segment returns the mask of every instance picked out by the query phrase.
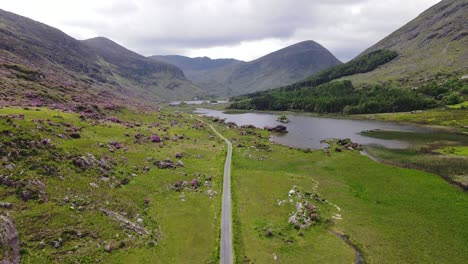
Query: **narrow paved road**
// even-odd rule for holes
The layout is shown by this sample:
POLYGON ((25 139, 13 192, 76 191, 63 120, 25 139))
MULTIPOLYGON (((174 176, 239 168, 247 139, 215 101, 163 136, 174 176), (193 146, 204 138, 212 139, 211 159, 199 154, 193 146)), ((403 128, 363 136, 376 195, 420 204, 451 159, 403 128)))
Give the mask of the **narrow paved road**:
MULTIPOLYGON (((221 226, 221 234, 220 257, 220 264, 232 264, 233 262, 232 230, 232 220, 231 197, 231 170, 232 148, 232 143, 215 129, 212 125, 208 124, 212 131, 219 137, 225 141, 228 147, 227 152, 225 163, 223 181, 222 213, 221 226)), ((198 120, 200 121, 206 124, 206 123, 199 119, 198 120)))

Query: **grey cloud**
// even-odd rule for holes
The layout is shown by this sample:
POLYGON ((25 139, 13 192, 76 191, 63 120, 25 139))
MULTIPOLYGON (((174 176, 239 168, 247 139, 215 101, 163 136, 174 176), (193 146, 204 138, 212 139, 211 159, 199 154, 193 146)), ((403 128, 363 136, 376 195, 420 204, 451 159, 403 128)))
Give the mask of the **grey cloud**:
POLYGON ((199 0, 195 1, 175 0, 135 0, 131 1, 115 0, 95 7, 90 15, 79 18, 73 16, 65 21, 68 26, 92 29, 96 35, 103 35, 125 44, 130 48, 146 55, 174 52, 185 53, 191 49, 240 44, 243 41, 256 41, 264 39, 281 39, 288 43, 308 39, 316 40, 334 52, 340 59, 347 60, 358 54, 367 47, 407 22, 425 9, 437 2, 436 0, 416 0, 412 1, 400 0, 329 0, 325 1, 303 0, 199 0))

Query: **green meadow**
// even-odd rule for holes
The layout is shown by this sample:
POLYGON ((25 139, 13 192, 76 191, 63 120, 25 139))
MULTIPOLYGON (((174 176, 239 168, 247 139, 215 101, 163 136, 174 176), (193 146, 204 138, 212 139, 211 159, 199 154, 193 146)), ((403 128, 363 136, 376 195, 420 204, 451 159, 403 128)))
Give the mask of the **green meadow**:
MULTIPOLYGON (((13 204, 13 209, 1 208, 1 212, 12 217, 21 235, 21 263, 218 263, 222 175, 226 146, 211 131, 189 115, 170 108, 157 112, 134 112, 130 110, 106 111, 106 116, 111 118, 97 120, 82 118, 76 114, 41 108, 37 109, 3 108, 0 112, 0 128, 3 160, 0 175, 21 184, 16 187, 0 185, 0 200, 13 204), (184 163, 172 169, 159 169, 155 163, 168 159, 184 163), (33 190, 33 196, 25 200, 22 191, 33 190), (141 228, 136 230, 118 219, 119 217, 141 228), (160 143, 151 141, 156 134, 163 139, 160 143), (70 137, 74 132, 79 134, 79 138, 70 137), (90 164, 79 162, 84 157, 90 164), (32 147, 28 145, 32 141, 38 142, 32 147), (101 167, 102 160, 110 164, 101 167), (191 184, 194 179, 197 183, 194 188, 191 184)), ((464 263, 468 256, 468 196, 465 192, 432 173, 377 163, 355 151, 332 152, 298 150, 270 143, 266 131, 256 129, 232 128, 216 123, 214 127, 234 143, 232 179, 235 263, 353 263, 358 250, 367 263, 464 263), (297 208, 297 193, 302 194, 319 217, 304 229, 288 221, 297 208), (349 245, 336 234, 349 237, 349 245)), ((411 134, 390 134, 382 131, 369 136, 414 139, 417 151, 430 145, 436 151, 454 151, 443 156, 462 157, 464 135, 447 133, 436 145, 429 134, 424 138, 411 134)))

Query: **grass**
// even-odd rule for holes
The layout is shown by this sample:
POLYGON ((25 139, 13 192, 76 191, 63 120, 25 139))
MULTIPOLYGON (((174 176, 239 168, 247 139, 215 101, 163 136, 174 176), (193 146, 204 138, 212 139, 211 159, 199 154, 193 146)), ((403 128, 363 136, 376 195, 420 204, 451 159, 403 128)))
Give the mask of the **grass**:
POLYGON ((436 150, 436 151, 441 153, 443 154, 461 156, 468 156, 468 147, 466 146, 457 146, 453 147, 447 147, 436 150))
POLYGON ((395 167, 374 162, 356 152, 332 153, 330 158, 320 151, 306 152, 268 143, 267 134, 257 131, 261 135, 239 136, 239 130, 220 127, 221 132, 246 147, 235 147, 234 152, 232 177, 233 183, 235 246, 237 263, 272 263, 274 253, 282 263, 352 263, 355 257, 353 250, 328 230, 334 230, 348 235, 353 243, 359 247, 368 263, 464 263, 468 255, 465 249, 468 245, 468 231, 466 227, 468 220, 468 197, 466 193, 450 185, 438 176, 421 171, 395 167), (342 220, 331 219, 305 230, 297 230, 291 227, 288 221, 289 214, 295 209, 290 206, 278 206, 278 200, 284 200, 292 186, 297 185, 305 191, 312 191, 317 182, 320 196, 341 208, 342 220), (260 143, 269 145, 272 152, 254 147, 260 143), (268 237, 264 230, 271 230, 274 236, 268 237))
POLYGON ((94 263, 98 261, 105 263, 216 263, 218 258, 220 195, 210 197, 205 193, 209 188, 219 193, 221 189, 224 146, 219 140, 210 138, 211 131, 204 129, 191 129, 195 121, 185 114, 176 115, 171 112, 149 113, 135 113, 127 111, 108 113, 124 121, 141 124, 133 127, 107 122, 96 123, 80 120, 78 115, 43 108, 29 111, 17 108, 2 108, 0 115, 25 115, 24 120, 8 117, 0 118, 0 131, 13 132, 13 137, 3 133, 0 142, 50 138, 52 147, 39 149, 37 155, 11 160, 17 167, 11 172, 1 165, 0 175, 7 175, 27 182, 36 179, 46 184, 46 191, 49 201, 45 203, 35 199, 26 202, 20 199, 15 188, 0 186, 0 200, 14 203, 14 210, 0 209, 1 213, 9 214, 14 221, 20 233, 22 252, 22 263, 94 263), (89 153, 98 158, 105 157, 117 163, 110 172, 107 182, 102 180, 103 173, 96 168, 82 170, 71 164, 72 157, 89 153), (122 214, 134 222, 140 217, 146 229, 150 231, 150 235, 141 236, 120 226, 117 222, 101 213, 99 208, 105 208, 122 214), (213 176, 212 188, 203 186, 196 190, 187 189, 180 192, 173 191, 171 187, 177 180, 190 180, 197 177, 194 173, 213 176), (167 141, 161 147, 152 142, 134 143, 135 133, 166 135, 185 135, 185 140, 167 141), (152 157, 156 160, 174 157, 177 152, 183 153, 184 167, 173 170, 161 170, 148 161, 146 157, 152 157), (65 122, 80 128, 81 139, 60 139, 56 134, 67 134, 65 122), (108 144, 109 140, 122 143, 122 148, 111 153, 107 147, 99 148, 98 143, 108 144), (53 248, 53 240, 63 239, 63 245, 58 248, 53 248), (103 247, 109 243, 113 252, 106 253, 103 247), (38 249, 41 241, 46 243, 45 249, 38 249), (150 201, 149 206, 145 208, 144 201, 147 197, 150 201), (159 123, 160 125, 149 128, 150 123, 159 123), (55 168, 46 174, 45 167, 55 168), (128 185, 120 184, 125 179, 129 180, 128 185), (147 173, 143 171, 144 166, 151 168, 147 173), (51 120, 55 125, 48 125, 46 119, 51 120), (90 183, 96 183, 98 188, 91 187, 90 183), (70 203, 64 202, 65 197, 69 197, 70 203), (177 121, 171 127, 171 121, 177 121))
POLYGON ((448 106, 449 108, 456 109, 461 109, 468 108, 468 101, 467 101, 454 105, 448 106))
MULTIPOLYGON (((51 144, 34 149, 22 148, 19 157, 1 161, 0 174, 30 183, 35 179, 45 183, 49 202, 45 202, 39 197, 26 202, 20 199, 16 188, 0 185, 0 200, 14 204, 14 210, 0 209, 0 213, 9 215, 14 221, 20 233, 23 263, 218 263, 221 195, 210 197, 204 192, 211 188, 204 186, 197 190, 185 189, 178 193, 170 187, 178 180, 191 180, 197 174, 213 175, 212 190, 221 192, 225 145, 207 127, 194 129, 195 121, 185 113, 175 114, 173 108, 159 112, 135 112, 123 110, 106 114, 121 119, 124 123, 98 122, 80 119, 78 115, 43 108, 29 111, 17 108, 1 108, 0 115, 25 115, 24 120, 10 116, 0 117, 0 143, 7 144, 0 156, 8 156, 12 148, 6 143, 50 139, 51 144), (103 180, 103 173, 96 167, 83 170, 73 165, 72 158, 90 153, 98 159, 107 158, 116 163, 108 173, 108 181, 103 180), (101 207, 121 214, 133 222, 140 218, 150 234, 141 236, 124 228, 118 223, 100 212, 101 207), (176 152, 183 152, 184 167, 171 170, 157 169, 146 157, 157 159, 173 158, 176 152), (184 140, 166 140, 162 146, 146 141, 139 144, 133 139, 136 133, 166 135, 185 135, 184 140), (67 134, 67 123, 79 128, 80 139, 61 139, 57 134, 67 134), (99 147, 98 142, 107 145, 109 141, 119 141, 123 147, 110 152, 108 147, 99 147), (56 249, 52 243, 60 237, 64 244, 56 249), (10 163, 17 165, 12 171, 5 166, 10 163), (43 250, 39 248, 41 240, 47 244, 43 250), (111 245, 111 253, 104 250, 106 245, 111 245), (143 203, 147 197, 150 201, 147 208, 143 203), (149 166, 150 170, 145 173, 144 166, 149 166), (92 187, 90 183, 95 183, 99 188, 92 187)), ((346 151, 342 153, 332 152, 329 157, 320 151, 302 151, 270 143, 266 131, 251 129, 247 136, 240 136, 239 129, 233 129, 217 124, 217 129, 234 144, 232 179, 235 254, 237 263, 273 263, 275 255, 280 263, 352 263, 355 257, 354 250, 330 231, 333 230, 346 235, 362 251, 367 263, 464 263, 468 256, 468 198, 467 193, 450 185, 438 176, 420 171, 395 167, 374 162, 356 152, 346 151), (288 193, 294 186, 306 193, 317 194, 328 202, 312 200, 319 209, 320 221, 306 229, 297 229, 287 222, 290 214, 296 210, 294 203, 277 204, 289 198, 288 193), (331 217, 340 214, 342 219, 331 217)), ((420 148, 435 140, 429 135, 424 139, 413 135, 380 133, 381 137, 412 137, 420 148)), ((464 136, 447 134, 437 148, 446 144, 460 141, 464 136)))
POLYGON ((352 116, 356 118, 372 119, 384 121, 404 122, 417 123, 431 125, 444 126, 453 127, 466 132, 468 131, 467 127, 468 123, 468 110, 466 109, 440 108, 436 109, 412 112, 390 113, 378 114, 362 115, 358 115, 352 116))

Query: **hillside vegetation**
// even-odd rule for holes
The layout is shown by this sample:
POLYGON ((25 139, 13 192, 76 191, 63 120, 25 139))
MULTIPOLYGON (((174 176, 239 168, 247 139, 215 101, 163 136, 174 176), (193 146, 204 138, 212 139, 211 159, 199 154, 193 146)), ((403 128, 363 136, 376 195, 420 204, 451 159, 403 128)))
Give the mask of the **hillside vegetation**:
POLYGON ((350 81, 331 81, 341 77, 374 70, 379 66, 389 62, 398 56, 395 51, 380 50, 361 56, 347 63, 333 67, 309 78, 304 81, 277 89, 245 95, 235 98, 229 107, 235 109, 280 110, 306 111, 324 113, 344 113, 349 114, 372 113, 403 111, 431 108, 440 104, 437 100, 456 103, 463 100, 461 94, 466 92, 466 88, 461 81, 447 82, 440 86, 435 83, 424 86, 417 90, 404 90, 386 86, 376 85, 359 89, 355 88, 350 81))
POLYGON ((404 88, 411 88, 425 83, 434 79, 439 75, 456 78, 468 74, 468 34, 468 2, 464 0, 443 0, 430 8, 408 23, 363 52, 364 55, 377 50, 388 49, 398 52, 400 56, 393 61, 373 71, 363 74, 358 74, 347 78, 357 85, 393 82, 404 88))

